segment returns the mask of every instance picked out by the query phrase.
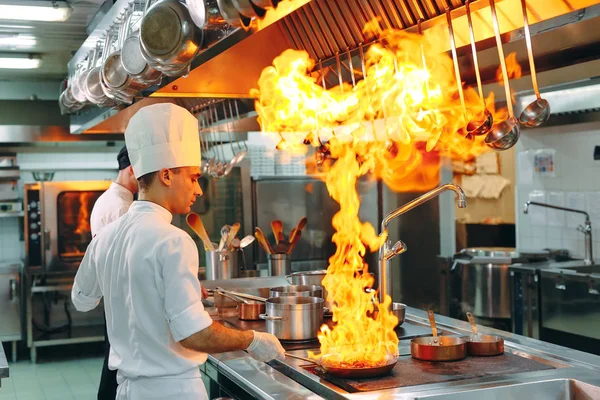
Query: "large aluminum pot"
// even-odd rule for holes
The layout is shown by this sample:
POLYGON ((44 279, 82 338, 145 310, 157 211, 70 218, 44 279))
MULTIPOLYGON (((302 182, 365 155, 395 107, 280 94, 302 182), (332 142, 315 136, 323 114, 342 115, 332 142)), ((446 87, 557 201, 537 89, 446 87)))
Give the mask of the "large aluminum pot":
POLYGON ((171 76, 177 72, 186 70, 198 53, 202 46, 204 33, 194 23, 186 5, 177 0, 160 0, 149 7, 142 21, 140 32, 140 42, 143 55, 151 66, 171 76))
POLYGON ((270 289, 270 298, 278 297, 291 296, 314 297, 318 297, 322 298, 323 290, 321 286, 317 285, 292 285, 288 286, 284 286, 276 287, 270 289))
POLYGON ((322 287, 322 296, 325 301, 324 305, 328 310, 332 310, 332 302, 327 300, 328 294, 327 290, 323 287, 322 282, 323 278, 326 276, 327 270, 316 270, 314 271, 306 271, 296 272, 286 276, 285 278, 287 282, 291 285, 317 285, 322 287))
POLYGON ((482 319, 503 319, 507 320, 511 318, 510 293, 510 277, 509 268, 513 259, 517 259, 519 255, 511 248, 470 248, 463 250, 454 257, 452 269, 453 288, 459 288, 458 293, 452 293, 452 301, 460 303, 462 309, 470 309, 472 314, 482 319))
POLYGON ((260 315, 260 318, 266 320, 266 330, 281 340, 288 341, 300 341, 316 339, 319 329, 323 322, 323 306, 324 302, 322 298, 312 297, 301 297, 287 296, 268 299, 266 303, 266 313, 260 315))

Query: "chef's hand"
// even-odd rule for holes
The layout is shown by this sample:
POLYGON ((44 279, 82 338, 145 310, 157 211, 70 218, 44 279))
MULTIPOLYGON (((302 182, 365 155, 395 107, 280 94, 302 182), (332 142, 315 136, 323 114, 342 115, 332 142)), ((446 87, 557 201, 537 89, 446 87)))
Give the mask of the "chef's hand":
POLYGON ((285 357, 285 351, 277 338, 273 335, 268 333, 253 331, 254 337, 251 343, 246 350, 249 354, 251 356, 257 360, 263 362, 267 362, 276 359, 283 360, 285 357))
POLYGON ((202 299, 205 299, 209 297, 210 295, 209 291, 203 287, 201 285, 202 299))

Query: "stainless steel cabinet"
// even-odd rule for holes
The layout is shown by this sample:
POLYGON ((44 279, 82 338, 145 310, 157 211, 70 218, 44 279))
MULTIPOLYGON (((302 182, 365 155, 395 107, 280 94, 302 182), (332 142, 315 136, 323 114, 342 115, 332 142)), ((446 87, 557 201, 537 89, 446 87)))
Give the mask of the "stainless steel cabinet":
POLYGON ((554 270, 541 271, 542 324, 543 334, 542 340, 561 341, 565 345, 587 351, 591 351, 595 353, 600 353, 600 267, 596 266, 584 266, 554 270), (589 350, 587 346, 593 346, 589 350))
POLYGON ((22 274, 22 264, 14 264, 0 265, 0 342, 12 342, 12 359, 16 362, 16 343, 22 339, 22 327, 21 310, 22 304, 21 300, 22 286, 21 278, 22 274))

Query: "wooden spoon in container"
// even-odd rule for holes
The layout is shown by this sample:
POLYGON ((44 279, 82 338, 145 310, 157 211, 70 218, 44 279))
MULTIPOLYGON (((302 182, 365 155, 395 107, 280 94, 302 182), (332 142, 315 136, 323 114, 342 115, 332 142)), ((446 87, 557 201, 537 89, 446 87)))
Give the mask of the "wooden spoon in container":
POLYGON ((216 251, 207 233, 199 215, 197 213, 191 212, 186 217, 186 221, 188 225, 201 239, 204 245, 204 249, 208 251, 216 251))
POLYGON ((278 244, 284 241, 283 226, 283 222, 279 220, 275 220, 271 222, 271 227, 274 234, 275 240, 277 245, 278 244))
POLYGON ((259 227, 256 227, 255 230, 255 235, 254 235, 256 239, 267 254, 272 254, 274 253, 273 249, 270 244, 267 240, 266 237, 263 232, 259 227))

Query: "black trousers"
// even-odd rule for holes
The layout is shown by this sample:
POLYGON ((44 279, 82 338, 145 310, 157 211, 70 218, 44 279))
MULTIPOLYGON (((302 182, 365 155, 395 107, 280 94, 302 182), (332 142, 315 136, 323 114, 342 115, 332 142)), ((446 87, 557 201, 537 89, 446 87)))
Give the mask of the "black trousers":
POLYGON ((117 386, 118 386, 116 377, 117 375, 117 371, 108 369, 108 364, 110 349, 110 344, 108 338, 106 324, 106 319, 105 321, 105 357, 99 386, 97 400, 115 400, 116 396, 117 386))

